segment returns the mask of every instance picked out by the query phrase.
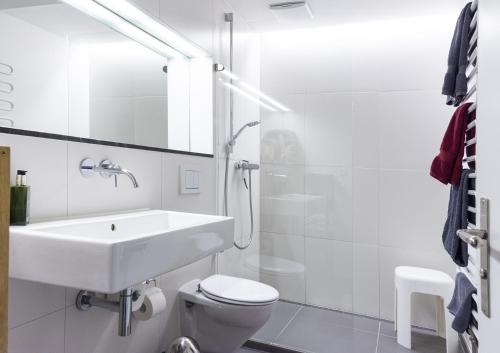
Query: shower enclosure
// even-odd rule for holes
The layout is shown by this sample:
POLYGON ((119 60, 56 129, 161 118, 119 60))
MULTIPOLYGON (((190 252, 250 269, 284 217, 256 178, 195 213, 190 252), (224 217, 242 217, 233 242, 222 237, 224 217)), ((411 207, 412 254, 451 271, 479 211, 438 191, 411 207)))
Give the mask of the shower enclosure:
MULTIPOLYGON (((332 22, 305 29, 279 27, 250 30, 235 18, 233 74, 274 99, 288 109, 272 109, 238 94, 234 95, 234 126, 239 127, 255 120, 262 123, 242 133, 230 157, 230 166, 242 159, 261 165, 253 174, 254 237, 251 246, 244 250, 234 248, 218 258, 220 273, 258 280, 278 288, 282 300, 392 320, 394 301, 394 268, 402 264, 438 269, 453 274, 454 268, 442 248, 441 235, 448 199, 448 191, 428 176, 429 166, 438 149, 452 109, 444 104, 441 88, 451 36, 461 4, 450 3, 447 11, 429 11, 425 14, 356 19, 345 24, 332 22)), ((245 171, 229 167, 228 184, 229 215, 236 219, 235 241, 244 245, 250 230, 248 191, 244 186, 245 171)), ((223 212, 223 185, 229 127, 229 108, 219 102, 216 109, 227 118, 219 133, 219 211, 223 212)), ((415 296, 414 324, 434 329, 435 315, 433 298, 415 296)), ((228 88, 218 85, 216 96, 229 95, 228 88)))
MULTIPOLYGON (((261 108, 261 151, 259 280, 277 287, 283 300, 393 320, 393 271, 397 265, 413 265, 434 268, 453 273, 453 268, 442 250, 441 237, 448 190, 432 181, 428 175, 429 164, 440 143, 440 135, 451 113, 440 93, 449 41, 456 11, 450 11, 450 15, 392 20, 300 30, 261 33, 261 89, 290 108, 292 112, 274 112, 261 108)), ((415 299, 415 324, 432 328, 434 324, 434 307, 432 298, 420 296, 415 299)))

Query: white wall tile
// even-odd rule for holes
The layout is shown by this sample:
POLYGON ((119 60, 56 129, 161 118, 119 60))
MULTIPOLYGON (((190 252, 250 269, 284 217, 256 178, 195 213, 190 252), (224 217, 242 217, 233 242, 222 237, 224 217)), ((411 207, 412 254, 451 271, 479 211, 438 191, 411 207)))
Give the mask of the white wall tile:
POLYGON ((454 109, 444 104, 444 98, 437 89, 432 91, 416 91, 383 93, 378 95, 379 101, 375 111, 380 125, 380 168, 429 170, 432 160, 438 153, 441 142, 448 123, 453 113, 454 109))
POLYGON ((356 313, 375 317, 379 317, 379 262, 378 245, 354 244, 353 251, 353 311, 356 313))
POLYGON ((455 25, 456 18, 452 16, 437 16, 425 18, 412 18, 366 23, 352 29, 355 33, 353 40, 353 90, 358 91, 383 91, 429 89, 440 89, 446 68, 445 64, 452 34, 451 30, 455 25), (421 26, 422 21, 426 22, 426 26, 421 26))
POLYGON ((23 353, 36 351, 38 353, 70 353, 65 351, 64 342, 65 338, 64 319, 65 310, 60 310, 38 320, 32 321, 26 324, 10 330, 8 334, 9 348, 9 353, 23 353))
POLYGON ((280 298, 283 299, 298 302, 305 302, 305 238, 301 236, 282 235, 270 233, 262 233, 260 245, 260 267, 261 281, 270 285, 277 289, 280 293, 280 298))
POLYGON ((142 321, 132 320, 132 335, 127 337, 118 337, 118 314, 101 308, 95 308, 84 312, 77 309, 75 305, 66 309, 65 352, 78 353, 104 353, 135 352, 140 349, 144 353, 153 353, 157 352, 159 343, 159 333, 160 317, 158 316, 146 321, 142 321))
POLYGON ((274 163, 300 165, 305 164, 305 146, 304 142, 305 114, 305 94, 273 94, 273 98, 291 110, 290 112, 273 112, 263 109, 261 113, 261 161, 264 163, 274 163))
POLYGON ((307 94, 306 98, 305 141, 305 160, 307 165, 322 165, 335 166, 340 165, 344 166, 352 164, 352 98, 350 93, 322 93, 320 94, 307 94))
POLYGON ((9 279, 9 296, 8 300, 9 306, 9 319, 8 328, 14 328, 64 308, 65 306, 65 289, 61 287, 21 280, 15 279, 9 279))
POLYGON ((354 93, 352 105, 353 110, 352 115, 352 121, 353 127, 352 131, 353 167, 375 168, 379 168, 380 150, 381 117, 379 105, 380 103, 379 93, 369 92, 363 93, 354 93))
MULTIPOLYGON (((218 272, 226 275, 244 278, 257 281, 261 280, 260 265, 261 259, 260 249, 261 233, 255 230, 251 243, 247 249, 240 250, 234 247, 225 251, 219 255, 218 272)), ((246 246, 250 239, 248 230, 244 233, 235 233, 235 241, 241 246, 246 246)))
POLYGON ((305 238, 306 288, 306 303, 351 312, 353 309, 353 244, 350 242, 342 242, 333 240, 310 238, 305 238))
POLYGON ((320 237, 352 242, 352 181, 351 168, 345 167, 311 167, 307 166, 305 173, 305 189, 304 200, 306 216, 305 217, 305 234, 309 237, 320 237))
POLYGON ((28 172, 27 177, 28 183, 31 187, 31 203, 30 208, 32 220, 66 216, 67 210, 67 143, 62 141, 51 140, 5 134, 0 134, 0 145, 11 147, 11 184, 15 185, 15 175, 18 169, 27 170, 28 172))
POLYGON ((293 166, 266 164, 262 164, 261 169, 262 180, 261 197, 261 230, 267 232, 297 235, 304 235, 305 196, 304 173, 304 167, 298 166, 293 166))
POLYGON ((430 177, 427 172, 407 171, 397 171, 381 170, 380 175, 380 220, 379 229, 380 245, 394 247, 411 250, 415 252, 436 251, 444 251, 441 236, 447 213, 448 197, 448 189, 430 177))
POLYGON ((306 87, 307 93, 318 92, 348 92, 352 90, 352 73, 351 69, 352 61, 352 45, 349 36, 348 30, 340 27, 320 28, 312 34, 307 34, 307 30, 303 31, 304 36, 299 36, 301 42, 294 45, 300 48, 307 61, 306 87))
POLYGON ((378 245, 379 239, 379 214, 380 210, 379 205, 379 169, 368 169, 354 168, 352 184, 353 192, 353 238, 356 243, 378 245))
POLYGON ((163 178, 162 182, 163 188, 163 208, 168 210, 194 212, 209 214, 216 214, 216 190, 214 186, 216 185, 216 160, 212 158, 199 157, 176 154, 162 154, 163 172, 163 178), (192 166, 200 169, 200 194, 181 194, 179 176, 181 166, 192 166))
POLYGON ((263 53, 261 61, 261 70, 262 88, 269 93, 306 93, 306 81, 309 70, 299 69, 309 67, 305 55, 297 55, 297 51, 300 46, 295 37, 291 36, 284 36, 279 33, 266 33, 262 38, 262 45, 261 52, 263 53))
POLYGON ((161 208, 162 182, 161 178, 162 168, 162 153, 137 150, 78 143, 70 143, 68 154, 68 170, 69 186, 68 209, 69 215, 74 215, 148 208, 157 209, 161 208), (85 178, 80 174, 79 165, 84 158, 92 158, 98 165, 103 159, 108 159, 126 169, 130 170, 135 176, 139 184, 139 188, 134 189, 129 179, 123 175, 118 176, 118 187, 115 188, 113 178, 106 179, 97 174, 91 178, 85 178))

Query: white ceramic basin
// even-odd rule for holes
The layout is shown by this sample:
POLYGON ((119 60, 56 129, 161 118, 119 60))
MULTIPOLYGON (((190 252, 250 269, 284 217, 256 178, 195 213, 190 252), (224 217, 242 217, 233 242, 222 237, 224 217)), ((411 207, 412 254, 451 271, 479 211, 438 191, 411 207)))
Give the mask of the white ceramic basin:
POLYGON ((114 293, 148 279, 194 262, 215 253, 233 247, 234 219, 227 217, 154 210, 116 215, 50 222, 34 224, 23 227, 10 227, 10 277, 68 287, 106 293, 114 293))

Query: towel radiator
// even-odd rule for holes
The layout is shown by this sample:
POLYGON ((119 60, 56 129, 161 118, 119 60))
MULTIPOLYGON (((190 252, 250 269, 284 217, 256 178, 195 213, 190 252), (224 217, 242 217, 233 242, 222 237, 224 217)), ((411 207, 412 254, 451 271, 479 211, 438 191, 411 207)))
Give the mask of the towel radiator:
MULTIPOLYGON (((473 294, 474 308, 472 313, 473 319, 466 333, 459 335, 465 351, 469 353, 478 353, 479 339, 478 310, 482 310, 485 315, 489 317, 489 291, 488 268, 488 211, 489 205, 487 199, 482 199, 477 203, 476 188, 477 174, 475 173, 476 163, 475 147, 477 143, 476 130, 476 119, 467 123, 465 147, 467 153, 463 163, 473 170, 469 175, 467 205, 468 213, 468 229, 459 231, 456 235, 468 243, 469 258, 467 267, 457 267, 457 271, 463 272, 477 289, 477 294, 473 294)), ((479 26, 478 19, 479 14, 478 7, 479 0, 474 0, 470 8, 473 13, 473 19, 470 26, 472 34, 469 43, 467 75, 468 92, 463 102, 471 102, 469 114, 477 110, 478 51, 479 26)))
POLYGON ((14 103, 11 97, 14 90, 14 85, 10 81, 11 77, 14 73, 14 67, 8 64, 0 62, 0 127, 14 127, 14 120, 9 116, 13 111, 15 107, 14 103))

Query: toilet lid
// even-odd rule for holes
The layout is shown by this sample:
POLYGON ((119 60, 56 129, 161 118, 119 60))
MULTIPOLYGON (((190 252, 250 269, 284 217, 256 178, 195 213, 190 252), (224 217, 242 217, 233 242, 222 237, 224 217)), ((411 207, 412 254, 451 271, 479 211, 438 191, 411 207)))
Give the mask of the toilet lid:
POLYGON ((250 280, 222 275, 214 275, 200 282, 200 289, 204 295, 211 299, 225 303, 243 305, 262 305, 271 303, 279 299, 279 294, 277 290, 270 286, 262 283, 250 280))

